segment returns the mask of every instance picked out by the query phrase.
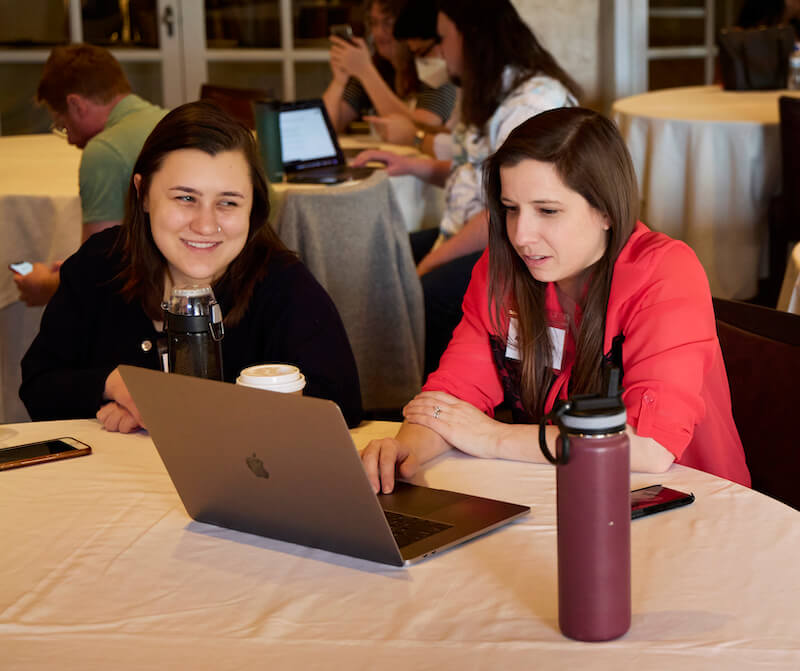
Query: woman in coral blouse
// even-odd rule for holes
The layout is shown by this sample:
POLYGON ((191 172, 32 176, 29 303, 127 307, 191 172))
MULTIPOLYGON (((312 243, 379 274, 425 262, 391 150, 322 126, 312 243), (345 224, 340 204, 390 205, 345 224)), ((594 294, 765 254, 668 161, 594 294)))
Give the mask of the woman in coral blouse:
MULTIPOLYGON (((558 399, 604 390, 603 360, 612 356, 612 343, 620 344, 632 471, 663 472, 675 461, 749 486, 750 478, 732 416, 727 378, 717 336, 710 292, 704 271, 690 247, 637 223, 638 194, 635 174, 625 144, 613 123, 593 111, 566 107, 539 114, 520 125, 486 164, 483 174, 490 217, 490 246, 476 265, 464 302, 464 315, 439 365, 420 393, 404 409, 405 421, 396 437, 373 441, 361 456, 374 490, 392 491, 395 475, 410 477, 420 465, 452 447, 478 457, 543 461, 537 439, 538 423, 558 399), (506 401, 515 423, 494 420, 495 407, 506 401)), ((554 452, 557 426, 547 427, 547 442, 554 452)))

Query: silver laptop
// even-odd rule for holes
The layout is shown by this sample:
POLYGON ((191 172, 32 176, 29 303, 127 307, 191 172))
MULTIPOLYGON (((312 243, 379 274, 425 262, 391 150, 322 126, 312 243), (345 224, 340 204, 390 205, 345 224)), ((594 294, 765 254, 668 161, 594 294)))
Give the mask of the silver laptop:
POLYGON ((278 111, 278 124, 284 173, 288 182, 331 184, 353 179, 364 179, 374 171, 375 167, 353 167, 348 165, 322 99, 312 99, 280 104, 278 111))
POLYGON ((395 566, 407 565, 486 532, 528 513, 530 507, 399 482, 391 495, 374 495, 338 405, 330 401, 274 392, 128 366, 120 366, 121 373, 189 516, 198 521, 395 566))

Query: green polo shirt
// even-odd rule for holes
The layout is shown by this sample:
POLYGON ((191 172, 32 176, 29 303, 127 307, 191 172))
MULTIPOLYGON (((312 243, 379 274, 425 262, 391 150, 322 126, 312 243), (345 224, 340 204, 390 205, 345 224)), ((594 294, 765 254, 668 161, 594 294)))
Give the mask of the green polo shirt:
POLYGON ((91 139, 84 148, 79 169, 79 185, 83 224, 106 221, 121 221, 124 215, 125 201, 133 168, 145 139, 167 111, 144 100, 133 94, 128 94, 113 107, 103 130, 91 139))

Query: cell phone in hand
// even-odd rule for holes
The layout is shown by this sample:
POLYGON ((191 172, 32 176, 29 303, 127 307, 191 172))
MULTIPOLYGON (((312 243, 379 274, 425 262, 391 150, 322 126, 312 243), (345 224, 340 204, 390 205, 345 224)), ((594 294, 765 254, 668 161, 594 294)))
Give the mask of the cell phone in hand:
POLYGON ((336 24, 331 26, 330 30, 330 34, 346 41, 352 44, 354 44, 352 27, 348 24, 336 24))
POLYGON ((691 504, 695 499, 694 494, 682 492, 659 484, 634 490, 631 493, 631 518, 634 519, 674 508, 691 504))
POLYGON ((9 269, 18 274, 23 276, 29 274, 33 269, 33 264, 29 262, 25 261, 9 263, 9 269))
POLYGON ((4 470, 24 466, 80 456, 87 455, 92 451, 90 446, 74 438, 68 437, 62 437, 53 439, 4 448, 0 448, 0 470, 4 470))

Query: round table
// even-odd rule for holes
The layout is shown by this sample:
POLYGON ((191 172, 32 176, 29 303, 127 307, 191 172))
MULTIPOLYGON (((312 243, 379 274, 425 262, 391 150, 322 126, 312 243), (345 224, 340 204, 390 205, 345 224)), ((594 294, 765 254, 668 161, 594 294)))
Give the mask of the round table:
POLYGON ((81 213, 78 192, 78 168, 82 152, 55 134, 0 137, 0 238, 3 242, 0 246, 0 343, 0 421, 21 421, 29 417, 17 395, 20 384, 20 360, 38 330, 42 308, 28 308, 18 300, 18 292, 8 267, 9 263, 23 260, 49 262, 66 258, 78 248, 81 238, 81 213))
MULTIPOLYGON (((399 569, 192 521, 187 515, 148 434, 107 434, 95 420, 0 425, 0 447, 69 434, 92 445, 93 455, 0 472, 0 536, 3 540, 3 569, 0 573, 0 666, 19 670, 183 668, 220 671, 248 668, 305 669, 591 669, 597 671, 635 667, 650 671, 797 670, 800 666, 797 559, 800 554, 800 513, 750 489, 680 465, 660 475, 631 474, 631 488, 660 483, 697 495, 694 504, 631 522, 633 623, 625 637, 608 643, 586 644, 563 638, 557 624, 555 469, 548 465, 481 459, 451 452, 425 465, 414 482, 532 505, 530 514, 509 525, 408 568, 399 569)), ((374 437, 394 435, 396 425, 369 422, 350 432, 358 448, 374 437)))
POLYGON ((686 242, 693 248, 706 271, 713 295, 725 298, 749 298, 755 295, 762 265, 766 263, 766 221, 768 202, 781 185, 778 99, 779 95, 800 95, 798 91, 724 91, 717 85, 656 90, 614 102, 612 113, 629 148, 638 177, 641 201, 640 217, 650 227, 686 242))

